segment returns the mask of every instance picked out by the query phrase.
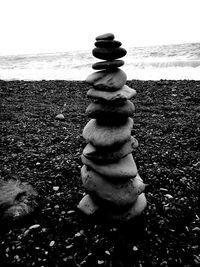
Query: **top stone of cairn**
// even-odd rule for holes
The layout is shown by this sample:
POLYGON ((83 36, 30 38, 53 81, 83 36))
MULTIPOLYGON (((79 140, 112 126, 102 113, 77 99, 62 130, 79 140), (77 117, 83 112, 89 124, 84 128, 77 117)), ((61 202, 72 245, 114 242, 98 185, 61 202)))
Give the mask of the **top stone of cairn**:
POLYGON ((97 42, 99 40, 114 40, 115 37, 114 34, 110 33, 105 33, 107 34, 103 34, 96 37, 97 42))

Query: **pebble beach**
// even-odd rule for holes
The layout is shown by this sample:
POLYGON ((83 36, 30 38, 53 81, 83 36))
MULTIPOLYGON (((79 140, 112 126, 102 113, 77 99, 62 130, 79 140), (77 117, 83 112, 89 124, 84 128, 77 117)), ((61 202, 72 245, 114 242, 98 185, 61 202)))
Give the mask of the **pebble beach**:
POLYGON ((80 177, 81 161, 80 156, 86 144, 81 132, 88 121, 85 112, 90 102, 85 93, 92 87, 83 81, 46 80, 40 81, 0 81, 1 105, 1 154, 0 158, 2 167, 0 171, 1 180, 17 179, 32 184, 35 189, 41 197, 40 208, 35 215, 23 223, 5 227, 1 222, 0 245, 1 266, 125 266, 198 266, 200 262, 199 246, 200 232, 199 173, 200 169, 199 154, 200 81, 188 80, 164 80, 154 81, 128 80, 127 85, 136 90, 137 94, 134 99, 135 111, 133 119, 134 123, 131 135, 138 139, 139 145, 133 155, 141 176, 148 186, 144 189, 148 204, 142 215, 130 222, 124 227, 123 223, 105 223, 101 217, 90 219, 80 212, 77 208, 79 201, 85 194, 80 177), (61 120, 55 118, 59 114, 63 115, 61 120))

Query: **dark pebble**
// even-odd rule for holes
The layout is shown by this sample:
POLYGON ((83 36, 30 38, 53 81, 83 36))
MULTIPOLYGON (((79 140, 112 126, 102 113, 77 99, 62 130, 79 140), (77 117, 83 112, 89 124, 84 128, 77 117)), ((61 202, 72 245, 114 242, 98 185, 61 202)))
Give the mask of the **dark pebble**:
POLYGON ((120 48, 120 47, 118 48, 94 48, 92 51, 93 56, 100 59, 107 60, 112 60, 120 58, 126 55, 127 53, 127 52, 124 48, 120 48))

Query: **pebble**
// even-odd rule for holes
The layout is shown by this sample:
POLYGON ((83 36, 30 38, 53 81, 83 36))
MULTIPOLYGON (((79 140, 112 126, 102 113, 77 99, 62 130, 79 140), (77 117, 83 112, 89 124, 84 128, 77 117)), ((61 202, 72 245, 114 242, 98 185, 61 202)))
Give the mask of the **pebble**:
POLYGON ((123 70, 119 69, 117 69, 111 72, 109 72, 104 70, 92 73, 86 78, 86 82, 90 84, 96 89, 104 91, 113 92, 118 90, 122 88, 125 84, 127 79, 127 75, 126 74, 123 70))
POLYGON ((92 51, 93 56, 99 59, 108 60, 112 60, 117 59, 123 57, 127 54, 127 51, 123 48, 120 47, 116 48, 94 48, 92 51))
POLYGON ((98 205, 97 205, 89 194, 85 195, 79 203, 77 207, 83 212, 87 215, 91 215, 95 213, 98 209, 98 205))
POLYGON ((126 85, 124 85, 120 90, 113 92, 100 91, 92 88, 88 90, 87 95, 90 98, 95 99, 108 101, 112 102, 118 102, 125 101, 130 99, 136 95, 136 90, 131 88, 126 85))
POLYGON ((102 48, 116 48, 121 46, 123 44, 119 41, 115 40, 100 40, 96 41, 94 45, 97 47, 102 48))
POLYGON ((97 41, 100 40, 113 40, 115 38, 114 34, 110 33, 106 33, 101 35, 100 35, 95 38, 97 41))
POLYGON ((65 118, 63 114, 58 114, 55 118, 55 119, 60 120, 64 120, 65 118))
POLYGON ((103 126, 98 124, 96 119, 91 119, 86 125, 83 130, 83 136, 86 141, 92 143, 92 145, 97 146, 103 147, 110 146, 120 145, 124 144, 127 140, 129 140, 131 136, 131 132, 133 125, 133 120, 130 118, 128 118, 126 123, 125 124, 118 127, 114 126, 103 126))
POLYGON ((124 157, 117 162, 105 164, 97 164, 83 156, 82 154, 81 159, 83 163, 84 164, 88 166, 96 172, 106 177, 107 179, 112 178, 116 181, 119 179, 121 179, 125 180, 128 178, 130 179, 136 176, 137 174, 137 168, 134 160, 132 154, 128 154, 128 155, 124 157))
POLYGON ((59 189, 59 186, 53 186, 53 190, 56 191, 60 190, 59 189))
POLYGON ((29 230, 36 229, 40 227, 40 224, 36 224, 31 226, 30 225, 29 230))
POLYGON ((50 247, 53 247, 55 245, 55 241, 51 241, 49 244, 50 247))
POLYGON ((97 62, 92 65, 92 68, 96 70, 100 70, 105 69, 109 71, 110 70, 111 70, 115 69, 124 65, 124 61, 122 60, 113 60, 111 61, 105 61, 97 62))

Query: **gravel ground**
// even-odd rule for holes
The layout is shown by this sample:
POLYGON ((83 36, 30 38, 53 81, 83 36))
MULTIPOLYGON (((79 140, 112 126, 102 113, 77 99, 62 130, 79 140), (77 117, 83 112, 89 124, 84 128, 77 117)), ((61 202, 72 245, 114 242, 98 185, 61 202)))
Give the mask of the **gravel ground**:
POLYGON ((199 153, 200 141, 200 81, 143 81, 133 80, 126 83, 137 91, 137 96, 133 101, 136 107, 134 118, 134 127, 132 133, 138 140, 140 144, 137 151, 133 153, 140 175, 148 186, 146 190, 148 205, 143 214, 129 223, 119 224, 104 221, 104 217, 100 215, 90 218, 86 217, 77 210, 77 204, 85 193, 80 180, 81 154, 85 144, 81 131, 89 119, 85 115, 85 110, 90 101, 85 97, 89 86, 83 81, 0 81, 1 107, 1 159, 0 181, 15 179, 32 184, 40 196, 40 210, 33 216, 22 223, 5 229, 1 224, 0 241, 0 252, 1 266, 46 266, 93 267, 100 266, 104 267, 183 266, 200 266, 200 185, 199 181, 200 161, 199 153), (65 120, 55 120, 55 116, 61 113, 65 116, 65 120))

